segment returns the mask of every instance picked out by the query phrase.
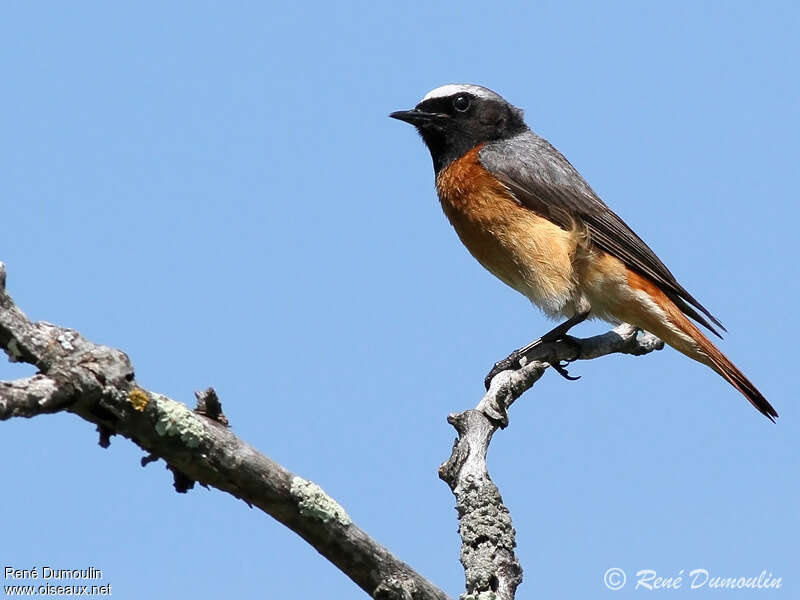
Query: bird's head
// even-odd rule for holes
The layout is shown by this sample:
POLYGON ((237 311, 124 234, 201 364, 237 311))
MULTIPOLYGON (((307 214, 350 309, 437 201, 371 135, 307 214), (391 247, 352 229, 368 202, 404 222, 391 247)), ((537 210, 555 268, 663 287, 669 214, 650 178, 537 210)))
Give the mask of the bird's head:
POLYGON ((493 91, 481 86, 469 84, 449 84, 432 90, 411 110, 392 112, 390 117, 404 121, 415 126, 430 151, 436 173, 480 143, 506 139, 527 130, 521 110, 515 107, 493 91))

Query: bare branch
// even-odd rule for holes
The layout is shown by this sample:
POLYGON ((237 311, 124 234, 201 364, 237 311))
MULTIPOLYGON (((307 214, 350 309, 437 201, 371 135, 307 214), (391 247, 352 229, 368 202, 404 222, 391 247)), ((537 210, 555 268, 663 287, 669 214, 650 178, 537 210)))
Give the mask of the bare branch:
MULTIPOLYGON (((34 376, 0 384, 0 420, 63 411, 71 412, 97 425, 101 446, 107 447, 112 435, 119 434, 133 441, 148 452, 141 465, 163 458, 173 473, 177 492, 187 492, 196 482, 223 490, 266 512, 304 538, 372 597, 389 599, 445 599, 445 594, 357 527, 342 508, 317 485, 291 473, 233 435, 214 389, 196 393, 198 403, 194 413, 179 402, 137 386, 129 359, 122 351, 90 342, 74 331, 43 322, 31 322, 5 292, 6 268, 0 262, 0 345, 12 361, 28 362, 41 370, 34 376)), ((575 359, 576 343, 580 346, 580 359, 587 360, 613 353, 645 354, 663 347, 661 340, 625 324, 607 333, 586 339, 548 343, 536 347, 520 370, 499 372, 476 408, 447 418, 459 433, 450 457, 439 469, 440 477, 448 483, 456 498, 466 580, 465 600, 497 598, 513 600, 523 572, 515 554, 515 534, 508 511, 486 468, 486 453, 495 430, 508 426, 508 407, 552 366, 575 359)))
POLYGON ((102 444, 107 444, 111 435, 121 435, 133 441, 148 453, 142 464, 162 457, 174 473, 176 489, 183 491, 190 488, 194 481, 223 490, 270 515, 300 535, 372 597, 399 600, 446 599, 446 594, 412 569, 354 524, 343 508, 317 485, 290 472, 238 438, 222 422, 221 404, 212 389, 197 396, 207 417, 197 414, 179 402, 137 386, 129 358, 121 351, 92 343, 75 331, 42 322, 31 322, 5 292, 5 266, 0 262, 0 345, 12 361, 26 362, 38 366, 40 373, 29 378, 0 383, 0 420, 63 411, 71 412, 98 426, 102 444))
POLYGON ((576 343, 580 349, 578 359, 587 360, 613 353, 640 355, 663 348, 663 342, 651 334, 642 332, 626 323, 605 334, 583 339, 546 343, 536 347, 522 367, 515 371, 503 371, 494 377, 488 390, 475 408, 447 417, 458 433, 450 458, 439 468, 439 475, 450 487, 456 499, 459 522, 459 532, 462 539, 461 561, 465 571, 467 593, 463 600, 495 597, 501 600, 514 600, 516 588, 522 582, 522 569, 514 552, 516 542, 510 514, 488 473, 486 459, 489 444, 495 431, 508 425, 508 407, 543 375, 548 367, 575 359, 576 343))

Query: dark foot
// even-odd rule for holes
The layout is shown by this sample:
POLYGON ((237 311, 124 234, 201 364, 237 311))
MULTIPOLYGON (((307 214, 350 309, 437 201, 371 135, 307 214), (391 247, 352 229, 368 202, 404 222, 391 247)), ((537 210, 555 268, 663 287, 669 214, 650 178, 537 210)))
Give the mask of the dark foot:
POLYGON ((580 342, 575 338, 569 335, 565 335, 558 340, 571 346, 574 351, 574 357, 570 359, 561 361, 555 361, 550 363, 551 367, 559 373, 563 377, 568 380, 573 381, 580 379, 580 376, 570 376, 566 366, 581 357, 582 349, 580 342))
POLYGON ((516 350, 503 360, 496 362, 490 371, 486 376, 484 381, 485 387, 488 391, 492 380, 496 375, 505 370, 518 370, 521 366, 519 360, 523 355, 520 350, 516 350))
POLYGON ((569 375, 565 365, 579 358, 581 354, 581 347, 579 342, 571 336, 567 335, 569 330, 586 319, 590 313, 586 312, 574 316, 539 338, 524 347, 514 351, 506 358, 496 363, 484 379, 485 389, 489 389, 491 381, 497 374, 505 370, 516 370, 520 368, 520 359, 541 344, 559 341, 563 341, 575 347, 575 358, 568 361, 558 361, 550 364, 562 377, 571 380, 580 379, 579 375, 575 377, 569 375))
POLYGON ((532 342, 518 351, 522 354, 526 354, 535 347, 541 344, 563 340, 569 338, 575 340, 567 335, 570 329, 588 318, 589 311, 576 315, 551 330, 538 339, 532 342))
POLYGON ((566 367, 572 361, 555 361, 549 364, 560 375, 564 378, 570 381, 580 380, 581 376, 571 376, 568 371, 566 367))

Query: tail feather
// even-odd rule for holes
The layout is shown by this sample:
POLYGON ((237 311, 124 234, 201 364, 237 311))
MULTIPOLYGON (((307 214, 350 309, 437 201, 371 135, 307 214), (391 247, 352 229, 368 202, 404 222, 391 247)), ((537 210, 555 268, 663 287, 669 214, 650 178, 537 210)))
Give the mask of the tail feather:
POLYGON ((628 270, 628 284, 636 291, 644 292, 659 309, 637 312, 633 319, 625 319, 658 336, 665 342, 689 357, 712 368, 745 396, 754 407, 774 423, 779 414, 755 386, 687 317, 678 306, 656 285, 638 274, 628 270))
POLYGON ((773 422, 778 417, 778 413, 749 379, 709 340, 690 322, 684 317, 685 322, 695 331, 689 332, 683 323, 677 326, 695 341, 705 355, 707 360, 703 361, 711 367, 744 395, 753 406, 773 422))

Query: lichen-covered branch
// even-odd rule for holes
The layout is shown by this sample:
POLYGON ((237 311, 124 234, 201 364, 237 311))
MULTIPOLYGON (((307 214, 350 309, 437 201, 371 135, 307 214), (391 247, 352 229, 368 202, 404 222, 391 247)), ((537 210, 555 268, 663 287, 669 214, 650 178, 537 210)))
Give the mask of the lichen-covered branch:
POLYGON ((29 363, 38 367, 40 374, 10 382, 0 382, 0 420, 64 411, 70 412, 97 425, 102 445, 107 445, 111 435, 121 435, 133 441, 148 453, 142 465, 162 457, 175 475, 175 489, 186 492, 196 482, 225 491, 264 511, 300 535, 372 597, 399 600, 446 599, 445 594, 361 530, 340 506, 317 485, 290 472, 235 436, 229 429, 216 394, 211 389, 198 395, 198 412, 191 411, 183 404, 137 385, 130 361, 123 352, 87 341, 78 332, 43 322, 31 322, 15 305, 5 290, 6 267, 0 262, 0 345, 11 360, 29 363))
POLYGON ((522 582, 522 569, 514 551, 516 544, 510 514, 488 472, 485 458, 494 432, 508 425, 508 407, 542 376, 548 367, 576 359, 576 347, 580 348, 578 359, 587 360, 613 353, 640 355, 663 348, 663 342, 651 334, 641 332, 626 323, 607 333, 589 338, 541 344, 528 354, 526 363, 517 371, 503 371, 493 378, 489 389, 475 408, 449 417, 447 421, 454 426, 458 434, 450 458, 439 468, 439 475, 450 487, 456 498, 460 535, 462 539, 461 560, 465 570, 466 590, 465 600, 514 600, 517 586, 522 582))
MULTIPOLYGON (((300 535, 374 598, 413 600, 445 598, 445 594, 353 524, 346 511, 314 483, 294 475, 235 436, 229 429, 219 400, 213 389, 197 393, 198 406, 193 412, 181 403, 138 386, 128 357, 122 351, 90 342, 75 331, 44 322, 32 322, 18 309, 5 291, 6 267, 0 262, 0 345, 11 360, 33 364, 41 371, 33 376, 0 384, 0 420, 67 411, 97 425, 101 446, 106 447, 112 435, 123 435, 148 452, 141 465, 163 458, 174 475, 176 491, 187 492, 196 482, 223 490, 259 508, 300 535)), ((547 368, 575 358, 576 347, 580 348, 578 359, 592 359, 612 353, 644 354, 663 347, 661 340, 623 324, 609 333, 585 339, 542 344, 527 355, 525 364, 519 370, 499 372, 476 408, 448 417, 459 434, 449 459, 439 468, 440 477, 449 484, 456 498, 462 542, 461 560, 466 573, 466 600, 513 600, 523 572, 514 552, 515 536, 509 512, 486 469, 486 453, 494 432, 508 425, 508 407, 543 375, 547 368)))

